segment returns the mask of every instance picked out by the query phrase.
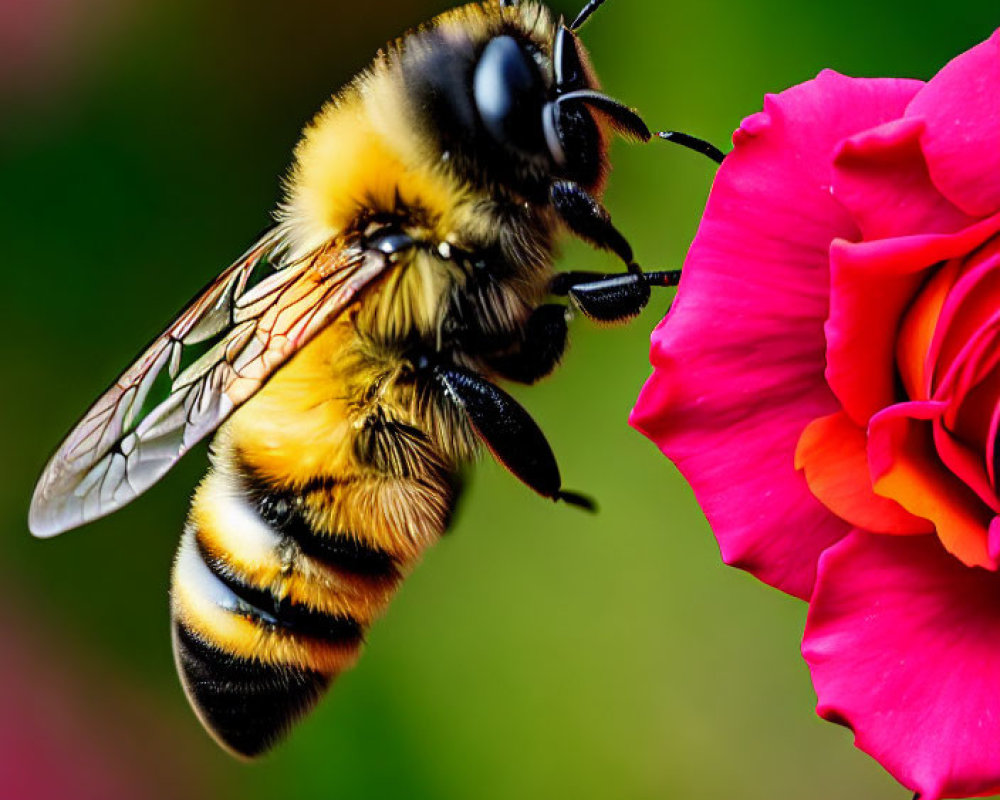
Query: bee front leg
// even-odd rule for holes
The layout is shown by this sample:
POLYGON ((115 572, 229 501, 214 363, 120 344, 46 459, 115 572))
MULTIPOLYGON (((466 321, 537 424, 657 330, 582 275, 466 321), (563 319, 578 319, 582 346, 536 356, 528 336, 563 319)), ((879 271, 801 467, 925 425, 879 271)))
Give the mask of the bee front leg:
POLYGON ((612 323, 625 322, 638 315, 648 303, 652 287, 672 287, 678 284, 680 277, 680 270, 669 271, 647 272, 638 271, 621 274, 610 274, 578 271, 557 274, 550 286, 550 292, 557 296, 568 296, 586 317, 601 323, 612 323))
POLYGON ((574 182, 564 180, 554 182, 550 188, 550 201, 554 210, 570 230, 578 236, 596 247, 609 250, 616 255, 632 270, 634 266, 632 249, 627 240, 612 223, 609 212, 580 185, 574 182))
POLYGON ((498 461, 516 477, 543 497, 566 502, 588 510, 595 510, 594 502, 585 496, 562 489, 560 472, 554 454, 542 431, 528 413, 513 397, 475 373, 451 365, 435 364, 430 367, 434 378, 449 400, 466 415, 476 433, 498 461))

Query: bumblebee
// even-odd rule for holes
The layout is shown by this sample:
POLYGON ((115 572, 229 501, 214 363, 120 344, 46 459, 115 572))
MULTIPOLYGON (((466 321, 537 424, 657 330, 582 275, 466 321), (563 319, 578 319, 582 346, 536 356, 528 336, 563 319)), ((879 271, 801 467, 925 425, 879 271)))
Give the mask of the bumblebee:
POLYGON ((588 508, 588 499, 563 488, 554 454, 532 418, 496 381, 535 382, 555 369, 566 346, 568 307, 561 297, 598 322, 616 322, 639 313, 654 286, 675 285, 677 272, 643 273, 600 201, 608 170, 608 139, 614 132, 645 142, 652 134, 636 112, 601 92, 577 31, 602 2, 594 0, 567 26, 537 2, 491 1, 453 9, 384 47, 371 65, 329 101, 303 132, 273 228, 194 300, 83 417, 48 463, 34 493, 28 521, 33 534, 46 538, 115 511, 150 487, 197 442, 214 431, 210 470, 195 492, 173 569, 170 611, 175 659, 185 692, 205 728, 231 753, 248 759, 269 749, 359 655, 365 631, 385 609, 399 583, 447 527, 458 494, 458 470, 483 445, 515 476, 543 497, 588 508), (553 243, 563 229, 617 255, 628 268, 619 275, 553 271, 553 243))

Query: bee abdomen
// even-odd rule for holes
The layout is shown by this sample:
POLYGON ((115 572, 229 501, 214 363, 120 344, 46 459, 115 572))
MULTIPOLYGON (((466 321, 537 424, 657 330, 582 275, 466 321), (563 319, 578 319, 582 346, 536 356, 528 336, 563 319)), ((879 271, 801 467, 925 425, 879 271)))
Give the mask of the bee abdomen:
POLYGON ((201 536, 195 535, 200 557, 213 574, 237 599, 238 606, 243 613, 267 626, 301 636, 309 637, 332 643, 341 643, 349 645, 361 645, 363 630, 358 621, 348 614, 332 614, 292 601, 288 597, 278 598, 271 590, 255 587, 237 575, 224 559, 214 555, 204 547, 201 536))
POLYGON ((309 522, 301 508, 302 493, 295 497, 288 493, 273 490, 252 478, 246 479, 246 489, 250 498, 255 502, 262 516, 274 530, 294 543, 303 554, 329 569, 341 574, 377 580, 396 581, 400 576, 397 560, 392 554, 373 544, 352 535, 343 533, 333 534, 319 532, 309 522))
POLYGON ((300 667, 267 665, 257 660, 238 657, 226 652, 194 633, 176 618, 173 624, 173 641, 176 661, 188 696, 204 725, 222 745, 239 756, 251 758, 267 750, 297 719, 315 704, 329 685, 331 677, 321 672, 300 667))
POLYGON ((361 542, 355 538, 347 535, 331 536, 319 535, 306 525, 293 525, 284 531, 300 548, 304 554, 332 569, 369 578, 394 579, 399 576, 396 561, 389 553, 361 542))
POLYGON ((289 471, 319 451, 286 447, 287 458, 252 461, 253 427, 236 443, 226 436, 216 441, 212 470, 197 491, 175 565, 172 594, 177 665, 188 697, 208 731, 231 751, 249 758, 267 750, 314 704, 339 673, 355 664, 368 627, 384 612, 403 577, 444 530, 455 501, 456 487, 443 460, 426 435, 412 425, 393 422, 383 414, 377 422, 352 428, 360 440, 333 446, 324 469, 290 478, 289 471), (350 454, 337 464, 335 454, 350 454))
POLYGON ((240 756, 251 758, 269 749, 319 698, 337 674, 353 665, 360 652, 365 628, 384 599, 324 580, 288 539, 270 526, 247 497, 239 493, 225 476, 213 471, 199 490, 174 568, 172 599, 175 656, 184 689, 205 727, 224 746, 240 756))

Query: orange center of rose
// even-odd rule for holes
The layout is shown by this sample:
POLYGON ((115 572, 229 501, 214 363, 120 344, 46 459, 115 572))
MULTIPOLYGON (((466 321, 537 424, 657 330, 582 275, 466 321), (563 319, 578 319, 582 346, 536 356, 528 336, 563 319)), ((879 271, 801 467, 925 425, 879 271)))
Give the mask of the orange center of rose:
POLYGON ((1000 506, 997 496, 997 442, 1000 417, 1000 242, 992 241, 971 256, 937 266, 913 299, 899 326, 896 341, 896 365, 901 386, 897 404, 872 417, 867 429, 858 426, 843 411, 812 421, 801 434, 795 456, 795 467, 802 470, 811 492, 832 512, 859 528, 883 534, 937 534, 946 548, 966 565, 996 569, 1000 545, 1000 526, 991 524, 1000 506))

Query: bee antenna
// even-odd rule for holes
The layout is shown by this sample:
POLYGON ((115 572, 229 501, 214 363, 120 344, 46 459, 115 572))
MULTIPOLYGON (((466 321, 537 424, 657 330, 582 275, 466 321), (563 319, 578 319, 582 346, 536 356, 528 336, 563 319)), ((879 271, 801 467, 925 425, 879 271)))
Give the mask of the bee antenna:
POLYGON ((635 111, 602 93, 591 90, 578 90, 564 93, 555 101, 557 106, 563 106, 576 102, 582 103, 607 116, 613 126, 619 133, 643 142, 648 142, 652 135, 645 123, 635 111))
POLYGON ((589 18, 606 0, 590 0, 579 13, 570 26, 570 30, 577 31, 589 18))

